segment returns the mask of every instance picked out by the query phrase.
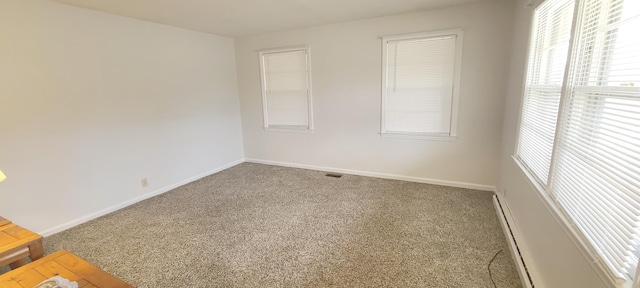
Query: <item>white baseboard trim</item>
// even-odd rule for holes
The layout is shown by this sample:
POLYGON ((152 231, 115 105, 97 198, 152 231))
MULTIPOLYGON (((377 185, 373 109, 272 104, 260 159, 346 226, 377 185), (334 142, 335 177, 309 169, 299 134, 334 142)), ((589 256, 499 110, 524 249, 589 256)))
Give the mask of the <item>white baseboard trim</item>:
POLYGON ((237 165, 243 163, 245 159, 240 159, 195 176, 189 178, 174 184, 166 186, 157 190, 123 202, 106 208, 96 212, 88 214, 84 216, 46 230, 37 233, 44 236, 44 237, 52 235, 97 218, 139 202, 150 198, 167 192, 176 188, 195 181, 208 176, 237 165))
POLYGON ((453 187, 487 191, 495 191, 496 187, 494 186, 453 181, 407 176, 392 174, 354 170, 329 167, 300 164, 285 162, 246 158, 245 157, 245 162, 255 163, 304 169, 321 171, 326 172, 349 174, 370 177, 374 177, 387 179, 400 180, 404 181, 422 183, 453 187))
POLYGON ((167 192, 176 188, 200 179, 245 162, 264 164, 329 172, 338 173, 397 180, 446 186, 486 191, 495 191, 495 186, 443 180, 399 175, 364 171, 301 164, 246 158, 231 162, 217 168, 189 178, 174 184, 163 187, 154 191, 123 202, 86 215, 54 227, 38 232, 45 237, 55 234, 126 207, 150 198, 167 192))
POLYGON ((532 273, 525 263, 525 255, 527 254, 523 245, 519 245, 516 243, 523 243, 519 240, 523 238, 520 235, 504 199, 500 193, 496 192, 493 200, 495 208, 509 246, 510 250, 521 280, 522 287, 526 288, 530 288, 534 287, 534 282, 532 273))

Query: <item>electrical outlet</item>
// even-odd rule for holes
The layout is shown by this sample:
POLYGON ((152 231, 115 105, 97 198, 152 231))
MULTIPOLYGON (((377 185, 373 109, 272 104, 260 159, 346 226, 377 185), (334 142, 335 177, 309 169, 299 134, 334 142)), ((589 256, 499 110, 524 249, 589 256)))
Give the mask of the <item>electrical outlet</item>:
POLYGON ((140 182, 141 182, 141 185, 143 188, 148 186, 149 185, 148 180, 147 178, 142 178, 140 182))

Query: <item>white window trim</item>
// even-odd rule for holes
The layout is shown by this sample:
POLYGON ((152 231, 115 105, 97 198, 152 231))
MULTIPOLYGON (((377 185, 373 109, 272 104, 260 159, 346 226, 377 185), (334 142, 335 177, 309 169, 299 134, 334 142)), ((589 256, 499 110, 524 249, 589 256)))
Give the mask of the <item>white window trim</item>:
POLYGON ((394 138, 407 139, 428 140, 449 141, 453 141, 457 140, 457 136, 453 136, 444 134, 429 134, 421 133, 399 132, 379 132, 380 136, 384 138, 394 138))
POLYGON ((278 48, 264 49, 258 51, 259 56, 262 100, 263 112, 263 127, 265 131, 276 132, 308 133, 313 133, 314 126, 313 119, 312 83, 310 47, 307 45, 302 45, 296 46, 278 48), (300 51, 305 50, 306 55, 308 75, 308 94, 307 92, 308 100, 308 127, 304 126, 273 125, 269 126, 268 118, 267 95, 265 88, 266 86, 264 58, 263 56, 266 54, 282 53, 287 52, 300 51))
POLYGON ((460 81, 463 40, 463 29, 452 29, 410 34, 382 36, 382 79, 381 88, 382 92, 381 113, 381 129, 379 133, 382 137, 387 138, 419 139, 428 140, 453 141, 457 140, 458 109, 459 103, 460 81), (387 131, 386 122, 387 98, 387 91, 386 87, 387 79, 387 69, 386 65, 387 57, 387 42, 392 41, 443 36, 456 35, 456 45, 454 71, 452 101, 450 129, 449 134, 433 133, 416 133, 391 131, 387 131))
POLYGON ((274 132, 298 133, 303 133, 310 134, 314 133, 314 130, 305 126, 304 127, 292 126, 279 125, 275 126, 273 125, 269 127, 263 127, 265 131, 274 132))
MULTIPOLYGON (((528 56, 530 55, 531 41, 534 34, 533 17, 531 17, 530 21, 526 55, 527 59, 522 80, 521 100, 518 118, 514 151, 511 157, 514 162, 525 176, 533 190, 535 190, 538 197, 561 227, 568 237, 580 252, 606 286, 608 288, 640 288, 632 282, 621 283, 611 272, 604 262, 600 258, 599 254, 592 247, 588 240, 571 221, 569 215, 564 212, 563 208, 557 205, 553 195, 548 192, 552 182, 553 164, 549 169, 547 185, 543 186, 517 155, 518 151, 518 147, 524 103, 523 95, 525 95, 527 75, 529 68, 528 56)), ((567 78, 574 41, 573 40, 575 32, 579 8, 583 1, 581 0, 575 0, 575 2, 568 53, 567 61, 565 68, 564 78, 567 78)), ((531 7, 532 14, 545 0, 531 0, 526 6, 531 7)), ((562 116, 564 103, 566 97, 561 97, 559 106, 558 119, 562 116)), ((554 141, 552 163, 556 153, 558 143, 554 141)), ((562 91, 564 92, 567 86, 566 80, 564 81, 562 91)), ((556 128, 556 135, 553 137, 557 138, 560 129, 556 128)), ((561 125, 561 121, 558 121, 557 125, 561 125)), ((640 271, 640 265, 638 265, 638 271, 640 271)))

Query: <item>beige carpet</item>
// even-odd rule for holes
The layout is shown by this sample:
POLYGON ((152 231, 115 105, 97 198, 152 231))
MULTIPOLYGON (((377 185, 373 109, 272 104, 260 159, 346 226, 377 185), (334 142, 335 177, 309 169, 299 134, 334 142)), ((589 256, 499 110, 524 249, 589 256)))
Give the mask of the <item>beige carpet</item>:
POLYGON ((494 255, 501 250, 491 265, 491 271, 497 287, 520 287, 520 283, 503 233, 492 205, 492 193, 399 181, 347 175, 339 179, 327 177, 322 172, 245 163, 44 239, 46 254, 62 249, 66 249, 138 287, 493 287, 487 267, 494 255))

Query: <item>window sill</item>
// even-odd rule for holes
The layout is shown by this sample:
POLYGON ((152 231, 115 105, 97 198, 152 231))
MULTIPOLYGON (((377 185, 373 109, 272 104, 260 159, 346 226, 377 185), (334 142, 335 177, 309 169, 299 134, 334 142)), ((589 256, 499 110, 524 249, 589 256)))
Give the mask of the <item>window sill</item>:
POLYGON ((387 132, 380 132, 381 137, 386 138, 414 139, 419 140, 447 141, 457 141, 457 136, 448 135, 442 134, 435 134, 413 133, 387 132))
POLYGON ((308 128, 310 127, 303 126, 305 127, 295 126, 272 126, 270 127, 264 127, 264 130, 268 132, 277 132, 294 133, 313 134, 313 129, 308 128))
POLYGON ((552 215, 564 231, 570 240, 576 247, 587 261, 591 264, 592 267, 608 288, 631 288, 631 281, 624 281, 614 276, 609 270, 597 254, 591 247, 588 240, 582 234, 575 225, 573 225, 568 215, 556 204, 554 199, 546 191, 524 165, 515 155, 510 156, 514 162, 528 181, 531 186, 537 193, 538 198, 543 202, 547 209, 552 215))

